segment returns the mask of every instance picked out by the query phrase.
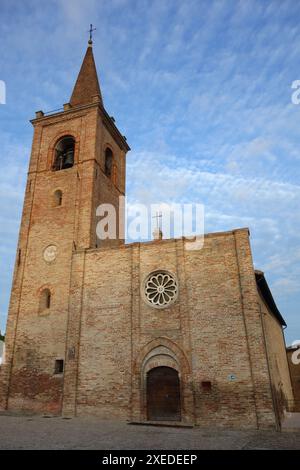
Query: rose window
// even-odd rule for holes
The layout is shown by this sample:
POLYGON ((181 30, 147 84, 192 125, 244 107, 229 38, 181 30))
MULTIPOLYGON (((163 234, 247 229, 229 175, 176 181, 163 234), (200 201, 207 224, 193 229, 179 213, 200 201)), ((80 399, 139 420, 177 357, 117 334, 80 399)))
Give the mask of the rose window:
POLYGON ((145 298, 147 302, 152 306, 158 308, 163 308, 168 306, 176 300, 178 292, 178 287, 176 279, 173 275, 165 271, 158 271, 150 274, 147 278, 145 282, 145 298))

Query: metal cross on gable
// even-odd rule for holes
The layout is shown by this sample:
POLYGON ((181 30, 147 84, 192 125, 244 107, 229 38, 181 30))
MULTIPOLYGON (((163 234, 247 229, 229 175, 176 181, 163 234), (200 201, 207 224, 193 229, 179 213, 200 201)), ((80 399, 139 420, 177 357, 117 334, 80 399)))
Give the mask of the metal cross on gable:
POLYGON ((93 42, 92 41, 92 37, 93 31, 97 30, 96 29, 95 27, 94 29, 92 24, 90 24, 90 28, 88 32, 89 32, 90 37, 89 38, 89 43, 93 42))
POLYGON ((161 224, 160 223, 160 222, 162 218, 162 212, 156 212, 156 215, 151 218, 157 219, 156 220, 157 228, 159 229, 161 224))

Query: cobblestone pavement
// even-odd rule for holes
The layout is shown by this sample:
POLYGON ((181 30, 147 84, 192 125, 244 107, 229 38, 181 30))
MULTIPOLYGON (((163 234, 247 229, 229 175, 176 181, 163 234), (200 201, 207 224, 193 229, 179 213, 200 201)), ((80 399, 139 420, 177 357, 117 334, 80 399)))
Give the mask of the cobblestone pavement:
POLYGON ((75 418, 71 419, 39 417, 10 416, 0 415, 0 449, 120 449, 124 450, 133 449, 174 449, 178 450, 185 449, 300 449, 300 432, 281 432, 233 430, 220 430, 208 428, 181 428, 135 425, 114 421, 105 421, 94 418, 75 418))

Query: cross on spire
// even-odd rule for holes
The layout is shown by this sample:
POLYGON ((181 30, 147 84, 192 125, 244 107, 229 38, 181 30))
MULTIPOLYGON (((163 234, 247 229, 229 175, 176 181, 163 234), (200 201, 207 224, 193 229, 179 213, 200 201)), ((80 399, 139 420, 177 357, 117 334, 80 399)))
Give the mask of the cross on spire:
POLYGON ((90 24, 90 28, 88 32, 89 32, 89 39, 88 43, 91 44, 92 44, 92 37, 93 31, 97 30, 96 29, 95 27, 94 29, 92 24, 90 24))

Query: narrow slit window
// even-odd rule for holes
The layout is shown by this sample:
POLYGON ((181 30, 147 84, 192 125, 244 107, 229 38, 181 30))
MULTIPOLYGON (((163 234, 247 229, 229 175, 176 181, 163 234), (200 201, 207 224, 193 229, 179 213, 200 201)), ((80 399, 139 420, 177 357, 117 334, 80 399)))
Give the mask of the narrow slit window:
POLYGON ((55 360, 55 364, 54 373, 57 374, 62 374, 64 370, 64 360, 60 359, 56 359, 58 360, 55 360))
POLYGON ((44 289, 41 293, 40 295, 39 310, 40 313, 45 312, 49 310, 51 306, 51 293, 49 289, 44 289))
POLYGON ((56 190, 54 194, 54 206, 57 207, 58 207, 62 205, 63 195, 62 191, 60 190, 56 190))

